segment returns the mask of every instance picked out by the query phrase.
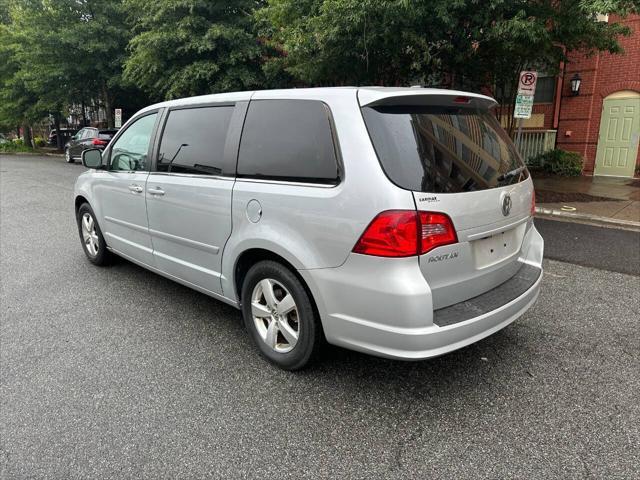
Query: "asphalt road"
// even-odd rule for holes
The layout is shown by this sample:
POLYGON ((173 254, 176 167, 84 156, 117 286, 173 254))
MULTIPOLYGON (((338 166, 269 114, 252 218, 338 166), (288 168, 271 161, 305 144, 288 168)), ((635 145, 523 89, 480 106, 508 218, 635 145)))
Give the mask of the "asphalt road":
POLYGON ((536 218, 535 224, 545 240, 545 257, 580 265, 640 276, 640 233, 631 231, 598 227, 589 225, 536 218))
MULTIPOLYGON (((415 363, 394 362, 329 347, 320 365, 300 373, 286 373, 268 365, 254 353, 235 309, 123 261, 109 268, 95 268, 86 261, 80 246, 72 212, 72 184, 82 167, 64 164, 59 158, 0 157, 0 478, 310 478, 637 478, 640 461, 640 347, 638 324, 640 313, 640 277, 550 260, 545 261, 546 274, 538 304, 513 325, 476 344, 437 359, 415 363)), ((555 224, 544 225, 548 250, 556 250, 555 224)), ((605 240, 614 231, 598 232, 605 240)))

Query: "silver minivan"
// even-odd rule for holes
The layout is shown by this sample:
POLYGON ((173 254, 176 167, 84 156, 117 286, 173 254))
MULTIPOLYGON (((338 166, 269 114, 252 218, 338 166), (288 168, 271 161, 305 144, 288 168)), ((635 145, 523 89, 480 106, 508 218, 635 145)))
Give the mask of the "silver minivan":
POLYGON ((414 88, 319 88, 228 93, 175 100, 146 107, 131 118, 103 151, 86 150, 81 157, 89 170, 79 176, 75 188, 75 211, 84 252, 92 263, 104 266, 114 254, 241 309, 247 330, 261 354, 283 369, 296 370, 310 363, 324 342, 383 357, 412 360, 435 357, 475 342, 507 326, 531 307, 538 296, 542 274, 543 241, 533 224, 534 184, 516 149, 491 112, 497 102, 486 96, 449 90, 414 88))

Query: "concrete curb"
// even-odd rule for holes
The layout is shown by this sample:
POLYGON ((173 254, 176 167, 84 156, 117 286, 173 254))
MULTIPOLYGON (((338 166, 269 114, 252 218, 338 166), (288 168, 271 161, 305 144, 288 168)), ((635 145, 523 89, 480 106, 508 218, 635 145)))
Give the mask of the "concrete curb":
POLYGON ((640 231, 640 222, 624 220, 587 214, 572 213, 554 209, 540 207, 536 207, 536 216, 543 218, 548 218, 563 221, 586 223, 603 227, 628 229, 636 231, 640 231))

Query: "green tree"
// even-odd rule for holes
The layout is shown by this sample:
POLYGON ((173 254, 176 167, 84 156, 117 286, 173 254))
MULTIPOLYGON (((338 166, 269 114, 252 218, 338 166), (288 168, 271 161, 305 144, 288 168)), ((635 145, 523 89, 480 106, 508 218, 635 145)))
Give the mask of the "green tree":
POLYGON ((260 67, 262 48, 251 31, 253 9, 260 3, 252 0, 220 1, 213 2, 205 0, 125 0, 135 27, 135 35, 129 45, 130 56, 125 63, 125 75, 128 80, 145 88, 149 94, 159 99, 254 88, 260 86, 263 80, 260 67))
POLYGON ((113 106, 117 95, 127 88, 122 79, 122 67, 130 34, 121 0, 9 0, 7 4, 3 34, 0 50, 6 59, 5 67, 0 69, 3 80, 0 95, 7 103, 2 117, 7 118, 18 113, 31 120, 39 119, 49 113, 53 114, 58 128, 60 117, 68 104, 84 105, 93 99, 106 109, 108 125, 113 127, 113 106))
POLYGON ((267 38, 270 46, 283 54, 268 61, 266 69, 282 69, 299 81, 314 85, 368 84, 405 85, 419 81, 425 84, 459 87, 477 91, 489 90, 503 104, 513 104, 518 73, 524 67, 534 67, 555 73, 561 61, 567 61, 567 51, 580 50, 590 54, 595 51, 622 52, 617 38, 630 33, 628 29, 617 22, 598 22, 598 13, 606 12, 623 16, 640 11, 640 2, 635 0, 433 0, 429 2, 404 0, 270 0, 267 6, 255 13, 260 33, 267 38))
MULTIPOLYGON (((617 40, 622 35, 628 35, 630 30, 619 23, 598 21, 598 13, 607 12, 624 16, 637 11, 640 5, 639 1, 565 0, 538 0, 532 1, 482 0, 474 2, 469 0, 458 2, 444 2, 441 9, 436 10, 436 16, 442 36, 441 62, 440 68, 447 73, 451 86, 479 91, 488 89, 500 104, 512 106, 514 102, 519 71, 528 68, 540 69, 552 74, 557 73, 560 63, 568 60, 566 53, 577 50, 590 54, 600 50, 616 54, 623 52, 617 40)), ((509 130, 513 130, 513 117, 510 122, 509 130)))
POLYGON ((261 36, 268 39, 269 46, 284 54, 272 58, 267 62, 266 69, 282 68, 296 79, 311 85, 397 85, 420 79, 427 73, 431 73, 431 67, 437 60, 434 56, 437 45, 432 35, 425 35, 429 19, 427 9, 415 2, 404 0, 381 1, 377 0, 270 0, 265 8, 257 11, 255 16, 261 36))
POLYGON ((31 145, 30 130, 30 121, 34 116, 34 108, 38 99, 36 94, 29 89, 27 84, 21 74, 21 67, 18 59, 18 55, 22 47, 15 35, 9 2, 3 1, 0 5, 0 129, 7 130, 21 127, 26 145, 31 145))

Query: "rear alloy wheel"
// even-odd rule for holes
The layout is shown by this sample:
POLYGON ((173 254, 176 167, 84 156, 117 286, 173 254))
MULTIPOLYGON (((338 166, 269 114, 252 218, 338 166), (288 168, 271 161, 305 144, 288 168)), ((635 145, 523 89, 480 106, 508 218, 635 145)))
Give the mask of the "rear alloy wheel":
POLYGON ((74 163, 74 159, 72 157, 68 148, 66 149, 65 150, 65 159, 67 163, 74 163))
POLYGON ((304 368, 317 356, 322 340, 322 333, 320 323, 312 299, 298 277, 284 265, 274 261, 262 261, 255 264, 246 274, 242 288, 242 309, 245 325, 260 353, 274 364, 286 370, 298 370, 304 368))
POLYGON ((300 332, 300 324, 298 320, 298 311, 293 297, 283 285, 274 279, 266 278, 255 285, 251 299, 251 314, 256 329, 263 342, 274 351, 280 353, 288 353, 296 346, 300 332))

